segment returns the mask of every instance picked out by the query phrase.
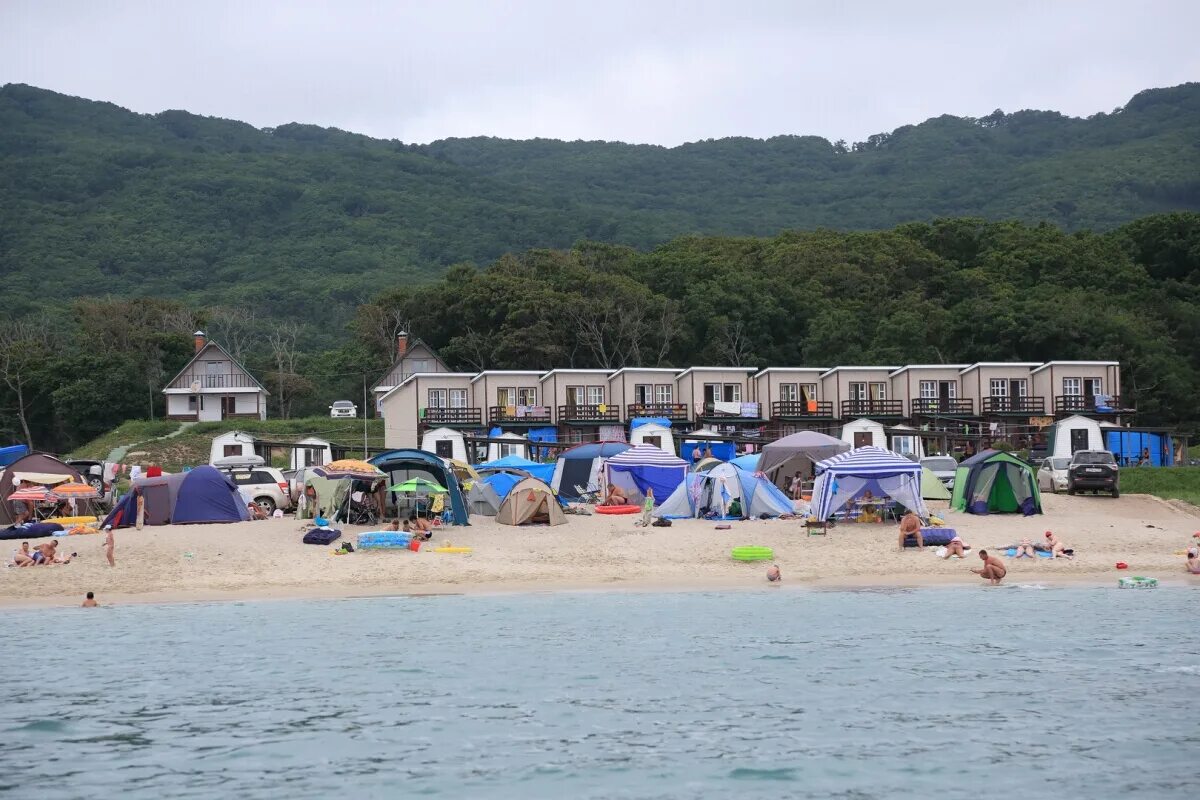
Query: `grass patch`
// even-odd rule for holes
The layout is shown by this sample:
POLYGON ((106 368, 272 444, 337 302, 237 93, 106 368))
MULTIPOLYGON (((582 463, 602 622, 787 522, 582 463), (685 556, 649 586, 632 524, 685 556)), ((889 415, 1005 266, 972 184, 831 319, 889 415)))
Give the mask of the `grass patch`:
POLYGON ((1200 467, 1183 466, 1155 468, 1147 467, 1135 467, 1121 470, 1120 484, 1122 493, 1138 493, 1149 494, 1164 498, 1182 500, 1200 506, 1200 467))
POLYGON ((102 435, 73 451, 70 457, 86 459, 105 459, 114 448, 168 435, 178 429, 180 425, 178 421, 164 420, 129 420, 110 432, 102 435))

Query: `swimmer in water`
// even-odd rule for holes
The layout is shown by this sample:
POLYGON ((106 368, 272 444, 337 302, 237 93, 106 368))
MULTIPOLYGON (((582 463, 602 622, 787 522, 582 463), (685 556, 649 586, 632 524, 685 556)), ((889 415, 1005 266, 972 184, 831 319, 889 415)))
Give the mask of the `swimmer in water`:
POLYGON ((780 569, 777 564, 774 564, 768 568, 766 576, 769 583, 773 583, 776 584, 781 583, 782 578, 780 569))

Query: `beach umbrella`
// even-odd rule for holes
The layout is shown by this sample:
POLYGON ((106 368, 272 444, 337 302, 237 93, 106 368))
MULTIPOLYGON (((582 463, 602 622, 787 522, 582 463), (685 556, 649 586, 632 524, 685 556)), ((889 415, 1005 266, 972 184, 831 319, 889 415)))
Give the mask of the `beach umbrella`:
POLYGON ((11 501, 41 502, 45 502, 53 498, 50 490, 43 486, 29 486, 18 489, 9 495, 7 499, 11 501))
POLYGON ((384 476, 384 473, 375 466, 364 461, 351 459, 343 459, 318 467, 312 468, 315 474, 334 480, 345 478, 356 480, 373 481, 384 476))
POLYGON ((419 478, 412 478, 402 483, 391 486, 388 490, 393 492, 414 493, 423 492, 439 494, 443 494, 449 492, 446 488, 435 482, 419 478))
POLYGON ((88 484, 72 483, 66 483, 58 486, 53 489, 52 494, 59 499, 74 499, 79 500, 92 499, 96 499, 100 496, 94 487, 88 484))

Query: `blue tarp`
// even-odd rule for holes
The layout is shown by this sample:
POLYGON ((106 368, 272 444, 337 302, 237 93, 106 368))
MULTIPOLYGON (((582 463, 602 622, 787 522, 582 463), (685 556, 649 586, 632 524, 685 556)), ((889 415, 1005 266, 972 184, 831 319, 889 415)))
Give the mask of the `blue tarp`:
POLYGON ((734 458, 736 451, 733 443, 716 440, 706 441, 697 442, 685 442, 680 445, 680 456, 689 463, 693 463, 692 452, 698 448, 703 456, 704 452, 711 447, 713 457, 723 461, 728 461, 734 458))
POLYGON ((248 511, 236 486, 227 476, 211 466, 203 465, 191 470, 181 482, 171 515, 172 524, 232 522, 248 520, 248 511))
POLYGON ((1120 464, 1130 466, 1137 465, 1144 450, 1149 449, 1150 465, 1156 467, 1174 465, 1174 450, 1172 438, 1169 434, 1160 432, 1146 432, 1123 429, 1105 431, 1105 440, 1108 450, 1112 452, 1120 464))
POLYGON ((668 418, 656 417, 641 417, 631 420, 630 425, 631 431, 644 425, 651 424, 655 424, 667 428, 671 427, 671 422, 668 418))
POLYGON ((476 470, 497 469, 515 469, 524 471, 548 484, 552 479, 556 464, 544 464, 513 455, 509 455, 502 458, 476 465, 476 470))
MULTIPOLYGON (((558 442, 557 428, 553 427, 544 427, 531 429, 527 431, 527 438, 532 442, 558 442)), ((550 448, 533 448, 532 455, 537 459, 548 457, 550 453, 550 448)))
POLYGON ((0 467, 5 467, 10 465, 21 458, 29 454, 29 450, 28 445, 16 445, 0 448, 0 467))

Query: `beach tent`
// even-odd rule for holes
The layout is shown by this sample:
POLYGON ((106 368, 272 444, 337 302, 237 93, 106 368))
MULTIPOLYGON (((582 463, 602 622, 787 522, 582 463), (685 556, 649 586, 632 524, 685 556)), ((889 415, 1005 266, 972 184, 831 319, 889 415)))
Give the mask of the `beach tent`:
POLYGON ((927 468, 922 467, 921 474, 921 498, 928 500, 951 500, 951 493, 942 482, 932 471, 927 468))
POLYGON ((388 451, 370 458, 370 463, 384 472, 388 477, 388 485, 396 485, 413 478, 421 478, 435 482, 447 489, 446 504, 454 524, 470 525, 465 496, 454 470, 436 455, 422 450, 406 448, 388 451))
POLYGON ((649 491, 653 492, 656 506, 668 497, 683 481, 688 471, 688 462, 653 445, 639 444, 611 457, 604 462, 604 477, 606 485, 614 485, 624 490, 631 503, 640 505, 649 491))
POLYGON ((542 481, 548 483, 552 481, 556 465, 536 462, 516 455, 510 455, 495 460, 482 463, 476 466, 476 470, 480 472, 491 470, 517 470, 537 478, 542 481))
POLYGON ((853 500, 869 490, 874 497, 887 497, 922 517, 929 515, 921 495, 921 466, 906 457, 872 445, 853 449, 816 463, 817 476, 813 492, 812 515, 819 520, 826 520, 853 500))
POLYGON ((807 477, 811 472, 811 465, 850 449, 850 445, 839 439, 814 431, 800 431, 765 445, 759 458, 757 471, 761 472, 778 485, 785 485, 796 472, 801 472, 807 477))
POLYGON ((1050 429, 1047 439, 1047 456, 1052 457, 1070 458, 1077 450, 1105 450, 1105 444, 1100 425, 1097 421, 1077 414, 1058 421, 1050 429))
POLYGON ((543 523, 555 526, 566 523, 566 518, 550 487, 536 478, 528 477, 516 484, 501 504, 496 515, 496 520, 499 524, 510 525, 518 525, 534 523, 543 523))
POLYGON ((861 418, 843 425, 841 432, 841 440, 851 447, 873 446, 880 449, 887 449, 887 439, 884 427, 881 423, 867 418, 861 418))
POLYGON ((761 453, 748 453, 733 459, 729 463, 734 465, 741 469, 751 472, 755 472, 759 471, 758 466, 761 459, 761 453))
POLYGON ((69 481, 81 483, 86 482, 79 471, 55 457, 44 453, 35 452, 14 460, 0 475, 0 526, 11 526, 15 518, 12 505, 7 499, 21 480, 28 480, 40 485, 53 485, 69 481))
POLYGON ((421 440, 421 450, 435 454, 444 459, 451 459, 464 462, 468 460, 464 435, 460 431, 444 427, 438 427, 424 433, 421 440))
POLYGON ((658 447, 672 455, 676 454, 675 441, 670 428, 670 421, 664 418, 639 418, 632 421, 629 441, 631 445, 647 444, 658 447))
POLYGON ((951 503, 951 509, 975 514, 1006 513, 1021 513, 1028 516, 1042 511, 1036 476, 1031 465, 1010 453, 989 449, 961 462, 956 472, 951 503))
POLYGON ((515 485, 530 475, 521 471, 515 470, 511 471, 502 470, 489 472, 481 477, 481 481, 490 487, 500 500, 504 500, 515 485))
POLYGON ((702 472, 706 472, 724 463, 728 463, 714 457, 712 458, 703 458, 698 461, 693 462, 692 471, 697 473, 702 472))
POLYGON ((123 496, 104 521, 102 527, 122 528, 136 525, 137 501, 139 497, 143 499, 143 520, 145 525, 228 523, 249 520, 249 513, 238 488, 227 475, 208 465, 202 465, 188 472, 134 480, 130 492, 123 496))
POLYGON ((704 473, 689 473, 674 492, 659 504, 655 516, 671 518, 701 517, 711 512, 727 518, 730 505, 736 498, 741 508, 740 519, 778 516, 793 513, 795 504, 761 474, 742 469, 730 462, 723 463, 704 473))
POLYGON ((471 481, 470 487, 467 491, 467 502, 470 514, 490 516, 496 516, 502 502, 494 488, 481 478, 471 481))
POLYGON ((584 444, 565 450, 558 458, 551 482, 552 489, 562 498, 568 500, 576 500, 579 496, 576 486, 584 490, 599 488, 600 471, 603 461, 628 449, 631 445, 621 442, 602 442, 590 444, 584 444))

